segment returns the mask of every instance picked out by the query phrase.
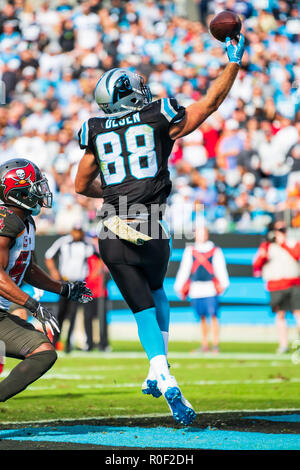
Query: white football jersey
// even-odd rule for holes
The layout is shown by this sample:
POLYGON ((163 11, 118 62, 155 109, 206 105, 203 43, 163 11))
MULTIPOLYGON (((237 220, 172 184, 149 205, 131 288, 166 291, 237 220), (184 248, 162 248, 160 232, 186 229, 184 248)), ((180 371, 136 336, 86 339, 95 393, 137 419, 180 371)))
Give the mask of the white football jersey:
MULTIPOLYGON (((6 208, 0 206, 0 236, 6 236, 12 238, 12 244, 9 253, 9 260, 6 272, 17 285, 21 286, 25 274, 31 260, 31 254, 35 247, 35 228, 33 220, 30 216, 25 223, 15 214, 6 208)), ((0 310, 8 310, 11 302, 0 295, 0 310)))

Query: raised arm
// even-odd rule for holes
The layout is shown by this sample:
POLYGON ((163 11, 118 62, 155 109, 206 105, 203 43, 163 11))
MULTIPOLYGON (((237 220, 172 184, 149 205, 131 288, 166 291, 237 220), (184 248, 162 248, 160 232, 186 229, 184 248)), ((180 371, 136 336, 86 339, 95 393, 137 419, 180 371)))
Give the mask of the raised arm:
POLYGON ((96 179, 99 174, 99 166, 94 155, 91 151, 87 149, 79 164, 75 180, 75 189, 76 193, 84 195, 88 197, 95 198, 102 198, 102 191, 100 179, 96 179))
POLYGON ((185 118, 177 124, 173 124, 170 128, 169 132, 170 136, 173 140, 184 136, 190 133, 199 127, 211 114, 217 110, 226 97, 231 88, 238 73, 244 49, 244 38, 241 34, 239 41, 236 45, 232 44, 229 38, 226 38, 226 48, 229 59, 229 63, 221 74, 213 83, 209 89, 205 97, 199 101, 187 106, 185 118))

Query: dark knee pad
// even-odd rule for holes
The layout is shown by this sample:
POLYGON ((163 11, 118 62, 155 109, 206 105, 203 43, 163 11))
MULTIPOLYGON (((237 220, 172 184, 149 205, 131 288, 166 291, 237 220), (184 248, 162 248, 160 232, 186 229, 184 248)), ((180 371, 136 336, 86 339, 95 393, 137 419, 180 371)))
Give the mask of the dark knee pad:
POLYGON ((27 357, 16 366, 7 377, 7 378, 0 382, 0 402, 3 402, 25 389, 29 385, 39 378, 53 366, 57 358, 57 354, 55 350, 46 350, 27 357))

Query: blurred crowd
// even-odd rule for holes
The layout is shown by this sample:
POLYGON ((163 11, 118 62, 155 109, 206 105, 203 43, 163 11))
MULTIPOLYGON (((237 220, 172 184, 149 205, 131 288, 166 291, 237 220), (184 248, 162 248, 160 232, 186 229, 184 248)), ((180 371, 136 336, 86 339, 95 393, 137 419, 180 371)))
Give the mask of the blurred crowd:
POLYGON ((208 229, 215 231, 262 231, 278 211, 293 211, 292 225, 300 227, 300 132, 299 112, 300 96, 300 6, 297 1, 269 0, 242 1, 236 0, 194 0, 196 17, 191 20, 184 17, 187 7, 184 0, 143 0, 90 0, 75 3, 67 0, 34 3, 23 0, 13 0, 4 4, 0 12, 0 72, 2 99, 0 110, 0 162, 16 156, 32 159, 45 172, 54 193, 54 211, 42 211, 37 224, 38 233, 67 233, 79 221, 87 228, 94 228, 96 212, 103 202, 85 198, 74 193, 74 177, 82 153, 78 145, 77 134, 84 120, 101 113, 94 103, 93 92, 101 73, 113 67, 128 67, 142 74, 149 83, 154 99, 174 95, 181 104, 186 106, 204 96, 210 84, 220 73, 228 61, 223 44, 214 39, 207 30, 212 16, 224 9, 235 11, 242 17, 246 46, 242 67, 226 102, 197 130, 176 143, 169 163, 173 185, 170 203, 171 225, 174 232, 181 230, 182 225, 192 224, 195 214, 204 208, 208 229), (184 204, 185 210, 179 211, 178 206, 184 204))

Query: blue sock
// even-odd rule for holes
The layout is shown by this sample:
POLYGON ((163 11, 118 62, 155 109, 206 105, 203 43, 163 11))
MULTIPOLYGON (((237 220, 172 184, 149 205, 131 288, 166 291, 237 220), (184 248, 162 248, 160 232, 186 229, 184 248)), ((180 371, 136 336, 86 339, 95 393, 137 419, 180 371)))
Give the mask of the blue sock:
POLYGON ((159 289, 151 292, 154 300, 156 312, 156 316, 159 327, 161 331, 167 332, 169 331, 170 313, 170 308, 168 299, 163 288, 159 289))
POLYGON ((158 355, 164 355, 165 353, 164 342, 162 334, 156 318, 156 311, 154 307, 139 312, 134 314, 135 319, 138 327, 138 332, 139 338, 149 360, 158 355))

